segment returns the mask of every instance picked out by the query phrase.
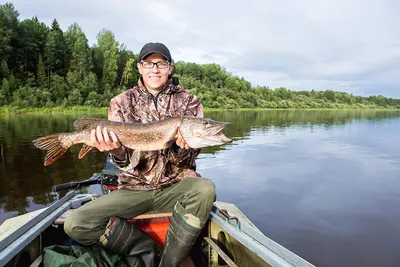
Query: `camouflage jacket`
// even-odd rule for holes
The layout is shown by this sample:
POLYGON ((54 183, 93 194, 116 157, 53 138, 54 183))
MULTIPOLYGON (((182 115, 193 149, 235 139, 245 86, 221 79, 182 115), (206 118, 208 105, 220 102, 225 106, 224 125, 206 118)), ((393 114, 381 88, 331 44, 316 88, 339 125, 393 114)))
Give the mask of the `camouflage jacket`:
MULTIPOLYGON (((196 116, 203 117, 203 108, 198 97, 188 93, 171 78, 157 96, 153 96, 146 88, 140 79, 137 86, 122 93, 111 99, 109 108, 108 119, 114 121, 144 123, 152 122, 171 117, 183 115, 188 116, 196 116)), ((132 156, 133 150, 126 148, 128 156, 128 162, 123 165, 113 163, 119 168, 118 181, 118 188, 145 189, 156 189, 181 180, 186 177, 195 177, 200 176, 196 171, 196 165, 195 160, 201 150, 197 149, 181 149, 175 144, 171 148, 155 151, 142 152, 140 158, 139 164, 135 167, 130 164, 129 158, 132 156)))

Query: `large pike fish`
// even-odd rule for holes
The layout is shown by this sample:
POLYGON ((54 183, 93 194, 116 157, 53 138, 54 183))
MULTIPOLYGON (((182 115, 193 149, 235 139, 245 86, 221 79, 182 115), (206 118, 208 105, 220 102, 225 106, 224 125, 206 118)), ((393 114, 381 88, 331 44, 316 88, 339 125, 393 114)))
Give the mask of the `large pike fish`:
POLYGON ((34 145, 39 149, 48 150, 45 160, 44 165, 47 166, 51 164, 63 155, 72 145, 80 143, 84 144, 79 153, 79 159, 83 158, 87 153, 95 148, 91 141, 90 132, 98 126, 105 127, 116 134, 121 144, 124 146, 135 150, 136 157, 140 157, 140 151, 151 151, 158 150, 170 147, 176 141, 178 130, 187 144, 192 148, 200 148, 210 146, 220 145, 233 141, 220 131, 230 123, 224 122, 219 122, 206 118, 182 116, 180 117, 173 117, 151 123, 131 123, 115 122, 104 119, 94 118, 80 118, 73 123, 75 132, 63 133, 59 133, 38 138, 33 141, 34 145))

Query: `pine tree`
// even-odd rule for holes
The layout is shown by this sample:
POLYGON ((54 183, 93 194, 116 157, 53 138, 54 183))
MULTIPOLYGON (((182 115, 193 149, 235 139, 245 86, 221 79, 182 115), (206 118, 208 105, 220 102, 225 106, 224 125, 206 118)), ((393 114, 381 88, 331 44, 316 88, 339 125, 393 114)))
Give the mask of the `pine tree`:
POLYGON ((52 24, 52 28, 47 38, 45 50, 45 59, 49 78, 53 72, 64 77, 66 73, 66 56, 68 52, 65 40, 63 36, 63 33, 59 26, 58 22, 54 19, 52 24))

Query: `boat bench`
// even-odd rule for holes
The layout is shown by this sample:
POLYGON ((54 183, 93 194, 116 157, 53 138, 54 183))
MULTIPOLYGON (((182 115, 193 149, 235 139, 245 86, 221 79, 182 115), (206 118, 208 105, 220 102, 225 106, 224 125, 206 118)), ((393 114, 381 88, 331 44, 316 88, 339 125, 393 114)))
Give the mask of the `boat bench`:
MULTIPOLYGON (((170 217, 172 216, 172 212, 158 211, 150 211, 148 212, 143 214, 135 217, 131 220, 140 220, 157 218, 164 217, 170 217)), ((54 224, 59 225, 65 224, 64 223, 65 221, 68 216, 73 212, 74 212, 74 209, 70 209, 66 211, 61 215, 54 221, 54 224)))

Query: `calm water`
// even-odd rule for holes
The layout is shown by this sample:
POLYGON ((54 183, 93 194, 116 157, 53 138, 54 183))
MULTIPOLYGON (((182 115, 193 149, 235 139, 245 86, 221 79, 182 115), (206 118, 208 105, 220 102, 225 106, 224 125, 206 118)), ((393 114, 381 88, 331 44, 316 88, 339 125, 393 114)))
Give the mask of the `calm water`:
MULTIPOLYGON (((225 131, 226 135, 234 139, 234 143, 220 147, 204 149, 198 160, 198 171, 215 182, 219 200, 234 203, 268 236, 317 266, 400 266, 400 112, 376 111, 247 111, 233 112, 207 112, 206 117, 233 123, 225 131)), ((59 196, 50 192, 52 185, 86 179, 94 172, 101 172, 106 155, 93 151, 81 161, 76 158, 81 147, 74 147, 48 168, 43 166, 44 152, 34 148, 31 142, 34 138, 56 132, 72 131, 72 122, 81 115, 24 115, 0 116, 0 223, 10 217, 41 208, 53 202, 59 196)), ((90 186, 89 192, 98 190, 94 186, 90 186)), ((98 118, 107 114, 97 114, 98 118)))

